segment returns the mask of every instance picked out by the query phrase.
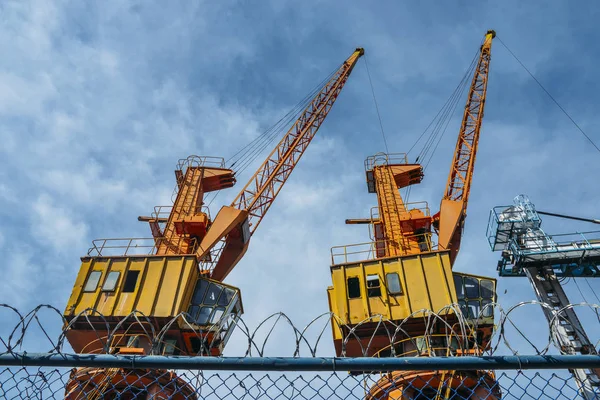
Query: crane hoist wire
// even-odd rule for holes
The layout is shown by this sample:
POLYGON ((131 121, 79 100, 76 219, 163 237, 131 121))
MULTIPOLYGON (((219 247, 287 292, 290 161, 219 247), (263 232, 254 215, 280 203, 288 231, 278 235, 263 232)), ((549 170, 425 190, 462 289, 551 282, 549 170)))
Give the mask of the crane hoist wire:
POLYGON ((536 83, 565 115, 574 125, 579 131, 589 142, 599 153, 600 149, 595 143, 588 135, 579 125, 559 103, 542 84, 522 62, 500 38, 496 36, 496 38, 507 50, 513 57, 525 70, 536 83))
POLYGON ((374 88, 371 77, 368 65, 366 54, 363 57, 365 62, 368 78, 370 85, 371 90, 373 99, 377 114, 382 135, 385 148, 387 153, 389 154, 389 151, 385 134, 379 109, 375 94, 374 88))
MULTIPOLYGON (((479 51, 476 51, 469 65, 461 79, 449 97, 408 151, 407 156, 412 151, 428 132, 429 133, 422 148, 416 158, 415 163, 421 161, 424 166, 425 171, 434 156, 436 150, 444 135, 451 119, 455 112, 460 100, 463 96, 468 86, 469 78, 473 73, 476 67, 479 56, 479 51)), ((404 197, 408 203, 412 186, 408 186, 404 197)))
POLYGON ((455 111, 467 88, 469 83, 469 78, 472 76, 478 60, 479 52, 476 52, 467 69, 459 82, 450 96, 431 122, 409 151, 410 152, 430 128, 432 129, 416 159, 421 161, 424 165, 425 170, 432 159, 439 144, 455 111))
MULTIPOLYGON (((316 94, 323 89, 323 86, 329 82, 333 76, 340 68, 341 63, 318 84, 302 99, 294 106, 274 124, 236 152, 228 160, 229 167, 233 170, 236 175, 241 173, 249 167, 267 148, 272 147, 271 144, 285 133, 290 126, 298 117, 309 104, 316 94)), ((211 197, 206 203, 209 207, 219 194, 220 190, 214 192, 211 197)))
POLYGON ((255 161, 262 152, 279 136, 287 131, 292 122, 296 120, 298 116, 309 104, 311 100, 333 76, 340 66, 338 65, 334 70, 317 85, 313 89, 276 123, 239 150, 229 159, 230 167, 238 174, 244 170, 255 161))
MULTIPOLYGON (((585 303, 590 304, 587 299, 577 282, 577 278, 572 280, 574 282, 581 297, 584 302, 585 303)), ((595 314, 599 322, 600 322, 600 312, 597 308, 593 307, 590 307, 595 314)), ((595 291, 592 288, 592 292, 596 295, 595 291)), ((586 281, 587 283, 587 279, 586 277, 586 281)), ((589 286, 589 281, 588 284, 589 286)))

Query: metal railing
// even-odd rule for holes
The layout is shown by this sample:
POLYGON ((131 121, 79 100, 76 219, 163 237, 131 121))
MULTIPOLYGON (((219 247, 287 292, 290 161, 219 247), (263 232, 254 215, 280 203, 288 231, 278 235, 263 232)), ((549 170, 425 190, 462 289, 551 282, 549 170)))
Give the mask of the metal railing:
POLYGON ((400 248, 408 249, 413 246, 419 246, 419 252, 426 252, 438 250, 438 244, 432 240, 432 233, 422 233, 403 237, 403 243, 394 243, 388 240, 383 240, 353 244, 345 245, 335 246, 330 249, 332 265, 342 264, 354 262, 367 261, 388 256, 388 245, 394 245, 400 248))
POLYGON ((197 242, 195 238, 178 237, 169 239, 165 238, 117 238, 97 239, 92 241, 92 246, 88 249, 87 256, 92 257, 129 256, 140 256, 155 255, 160 246, 172 247, 178 249, 185 247, 190 250, 190 254, 196 248, 197 242))
MULTIPOLYGON (((170 215, 174 205, 169 205, 167 206, 155 206, 151 216, 156 219, 169 219, 170 215)), ((207 215, 209 220, 211 220, 210 210, 208 206, 203 205, 194 210, 191 211, 192 214, 197 214, 199 211, 207 215)))
POLYGON ((185 169, 191 167, 204 167, 225 168, 225 162, 224 158, 220 157, 208 156, 203 156, 191 155, 186 158, 178 160, 177 169, 183 171, 185 174, 185 169))
POLYGON ((407 154, 403 153, 392 153, 388 154, 384 153, 378 153, 374 155, 366 158, 365 163, 365 170, 368 171, 372 170, 374 167, 378 166, 394 164, 408 164, 407 154))

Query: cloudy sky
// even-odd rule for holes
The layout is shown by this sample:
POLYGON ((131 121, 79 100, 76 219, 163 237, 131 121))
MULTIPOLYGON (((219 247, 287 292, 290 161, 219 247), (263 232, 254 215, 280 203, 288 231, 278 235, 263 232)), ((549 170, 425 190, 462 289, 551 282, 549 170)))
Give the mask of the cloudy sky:
MULTIPOLYGON (((3 255, 0 300, 26 311, 43 302, 63 310, 81 261, 93 238, 150 236, 149 228, 136 220, 138 215, 148 215, 154 205, 168 204, 175 183, 173 173, 177 160, 192 154, 228 157, 272 125, 360 45, 365 48, 390 152, 407 152, 462 78, 487 29, 493 29, 596 143, 600 143, 598 104, 599 3, 492 1, 420 2, 244 1, 101 2, 3 1, 0 5, 0 250, 3 255)), ((300 327, 326 310, 331 246, 369 240, 365 226, 344 226, 344 218, 367 216, 376 199, 366 191, 362 160, 384 148, 364 60, 360 61, 329 116, 254 237, 249 252, 227 281, 242 288, 246 320, 250 326, 274 312, 285 311, 300 327)), ((494 205, 509 204, 517 193, 527 193, 540 209, 598 218, 600 156, 498 41, 494 41, 485 116, 465 233, 456 270, 494 276, 498 254, 490 252, 485 236, 488 213, 494 205)), ((411 200, 425 200, 435 212, 443 191, 460 121, 455 114, 422 183, 411 191, 411 200)), ((534 298, 526 280, 504 278, 499 281, 500 302, 506 306, 534 298)), ((600 302, 592 291, 597 281, 566 284, 573 301, 600 302)), ((544 224, 552 232, 595 229, 585 224, 565 224, 549 221, 544 224)), ((521 321, 544 321, 539 308, 522 311, 521 321)), ((221 194, 211 207, 229 203, 237 194, 235 188, 221 194)), ((597 320, 586 318, 593 337, 600 337, 597 320)), ((323 342, 324 354, 332 354, 328 336, 323 342)), ((239 190, 250 172, 238 177, 239 190)))

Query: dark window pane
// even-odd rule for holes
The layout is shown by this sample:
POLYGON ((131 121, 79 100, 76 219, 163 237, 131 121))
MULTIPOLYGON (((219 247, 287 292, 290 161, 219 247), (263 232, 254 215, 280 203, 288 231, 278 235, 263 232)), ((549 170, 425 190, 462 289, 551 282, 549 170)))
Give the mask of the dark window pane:
POLYGON ((213 305, 216 304, 218 298, 223 288, 223 287, 211 282, 209 285, 206 297, 205 298, 203 304, 209 305, 213 305))
POLYGON ((99 281, 101 277, 102 273, 101 271, 92 271, 89 276, 87 281, 84 287, 84 292, 95 292, 97 288, 99 281))
POLYGON ((473 299, 478 298, 480 297, 479 292, 479 282, 476 278, 468 277, 464 277, 466 297, 468 299, 473 299))
POLYGON ((219 307, 215 309, 211 317, 210 322, 212 324, 217 324, 220 320, 225 310, 224 308, 220 307, 219 307))
POLYGON ((192 300, 192 304, 202 304, 202 301, 205 293, 208 286, 208 282, 207 281, 203 279, 199 279, 197 282, 195 290, 193 296, 192 300))
POLYGON ((196 305, 191 305, 188 310, 188 314, 190 315, 191 321, 192 322, 194 322, 196 320, 199 310, 200 307, 196 305))
POLYGON ((367 278, 367 285, 368 297, 377 297, 381 296, 381 293, 379 277, 378 275, 368 275, 367 278))
POLYGON ((358 277, 351 277, 347 279, 348 289, 348 298, 350 299, 359 298, 361 297, 360 286, 360 282, 358 277))
POLYGON ((458 302, 460 308, 462 313, 465 318, 468 318, 468 310, 466 304, 466 302, 461 300, 461 301, 458 302))
POLYGON ((454 275, 454 280, 455 288, 457 293, 458 299, 463 299, 465 298, 464 287, 462 276, 458 275, 454 275))
POLYGON ((468 304, 469 314, 469 318, 472 319, 479 318, 480 316, 480 302, 478 301, 469 301, 468 304))
POLYGON ((221 306, 227 306, 230 302, 235 292, 233 290, 229 288, 225 288, 220 297, 219 296, 218 305, 221 306))
POLYGON ((402 294, 402 287, 401 287, 399 275, 396 273, 387 273, 386 276, 387 287, 390 294, 402 294))
POLYGON ((199 314, 196 319, 196 323, 199 325, 207 325, 208 321, 213 309, 212 307, 202 307, 199 314))
POLYGON ((483 316, 486 317, 493 317, 493 308, 494 307, 490 306, 486 308, 485 309, 485 305, 493 303, 491 302, 493 301, 484 299, 483 301, 482 299, 482 306, 483 316))
POLYGON ((123 288, 123 292, 128 293, 134 292, 137 282, 140 271, 137 271, 131 270, 127 272, 123 288))
POLYGON ((494 297, 494 285, 493 281, 489 280, 481 280, 481 297, 484 298, 489 299, 493 299, 494 297))

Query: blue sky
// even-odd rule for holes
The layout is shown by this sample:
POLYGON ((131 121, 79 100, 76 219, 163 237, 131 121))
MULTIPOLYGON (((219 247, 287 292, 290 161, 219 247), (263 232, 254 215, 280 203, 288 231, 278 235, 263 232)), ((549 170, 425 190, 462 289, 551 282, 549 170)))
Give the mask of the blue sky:
MULTIPOLYGON (((266 1, 252 4, 240 1, 98 2, 9 1, 0 3, 0 162, 0 250, 3 255, 0 300, 26 311, 43 302, 64 308, 80 262, 94 238, 150 236, 149 229, 135 218, 149 213, 154 205, 168 204, 174 184, 173 170, 178 159, 194 154, 228 157, 277 121, 358 46, 365 47, 390 152, 406 152, 455 88, 487 30, 493 28, 592 138, 600 144, 596 66, 600 60, 597 25, 600 9, 598 2, 522 2, 516 1, 396 2, 266 1)), ((365 190, 363 159, 384 149, 365 66, 361 60, 325 123, 253 239, 249 252, 227 281, 242 288, 247 321, 250 325, 274 312, 285 311, 301 326, 328 309, 325 289, 329 284, 329 247, 369 240, 365 227, 343 225, 344 218, 364 217, 377 200, 365 190)), ((465 234, 456 269, 494 277, 497 255, 488 250, 485 235, 488 212, 493 206, 510 203, 515 195, 526 192, 541 209, 598 218, 596 179, 600 171, 600 156, 537 86, 500 43, 495 40, 485 115, 465 234)), ((436 212, 444 187, 461 116, 455 114, 421 185, 412 189, 411 200, 426 200, 436 212)), ((505 306, 534 297, 526 280, 500 280, 500 302, 505 306)), ((594 228, 549 220, 550 232, 594 228)), ((539 309, 521 313, 521 321, 544 321, 539 309)), ((213 204, 228 204, 237 192, 235 188, 221 194, 213 204)), ((566 286, 574 301, 583 301, 572 283, 566 286)), ((585 282, 581 283, 585 298, 598 302, 585 282)), ((588 317, 594 338, 600 335, 597 322, 588 317)), ((240 176, 238 190, 248 176, 240 176)))

